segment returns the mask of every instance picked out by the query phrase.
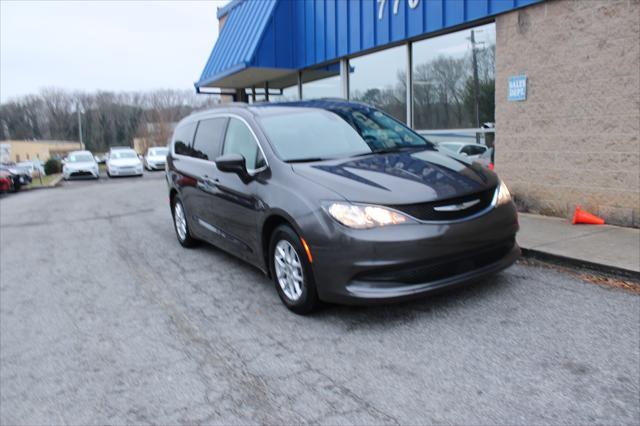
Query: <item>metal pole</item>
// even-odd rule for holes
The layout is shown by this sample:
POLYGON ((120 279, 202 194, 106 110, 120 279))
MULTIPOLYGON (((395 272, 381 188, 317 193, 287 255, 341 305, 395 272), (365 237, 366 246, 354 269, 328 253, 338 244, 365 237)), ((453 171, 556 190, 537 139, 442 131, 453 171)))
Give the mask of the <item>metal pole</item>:
POLYGON ((302 100, 303 98, 303 92, 302 73, 300 70, 297 75, 297 79, 298 85, 297 90, 298 88, 298 100, 302 100))
MULTIPOLYGON (((479 104, 479 82, 477 61, 476 52, 476 48, 475 35, 474 30, 471 30, 472 55, 473 69, 474 86, 475 120, 475 127, 480 129, 479 104)), ((476 143, 480 143, 480 134, 476 132, 476 143)))
POLYGON ((407 57, 407 61, 406 66, 407 66, 406 77, 406 123, 408 127, 413 128, 414 119, 413 114, 413 71, 412 42, 406 44, 407 48, 406 53, 407 57))
POLYGON ((347 100, 349 99, 349 60, 345 58, 340 60, 341 94, 342 97, 347 100))
POLYGON ((81 149, 82 150, 86 149, 85 148, 83 141, 82 130, 81 116, 80 105, 78 101, 77 104, 77 108, 78 124, 79 138, 81 149))

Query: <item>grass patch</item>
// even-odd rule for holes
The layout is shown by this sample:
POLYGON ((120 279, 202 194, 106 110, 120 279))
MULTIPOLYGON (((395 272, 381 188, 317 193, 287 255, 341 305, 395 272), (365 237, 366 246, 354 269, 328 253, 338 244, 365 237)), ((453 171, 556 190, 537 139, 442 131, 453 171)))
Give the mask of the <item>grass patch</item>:
POLYGON ((42 177, 42 183, 40 182, 40 178, 36 176, 32 178, 32 183, 28 186, 31 188, 46 186, 48 186, 55 180, 61 176, 61 175, 62 174, 59 173, 55 174, 43 176, 42 177))

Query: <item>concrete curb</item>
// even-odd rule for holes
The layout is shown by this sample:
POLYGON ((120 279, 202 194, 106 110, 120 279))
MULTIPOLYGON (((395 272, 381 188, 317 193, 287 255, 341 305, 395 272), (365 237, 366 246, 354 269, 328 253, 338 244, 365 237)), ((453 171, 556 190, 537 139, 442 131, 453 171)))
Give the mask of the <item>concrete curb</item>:
POLYGON ((549 253, 533 249, 526 249, 521 247, 522 257, 538 260, 562 266, 566 266, 579 269, 586 269, 598 273, 618 278, 629 279, 640 282, 640 273, 636 271, 630 270, 609 265, 596 263, 574 258, 549 253))

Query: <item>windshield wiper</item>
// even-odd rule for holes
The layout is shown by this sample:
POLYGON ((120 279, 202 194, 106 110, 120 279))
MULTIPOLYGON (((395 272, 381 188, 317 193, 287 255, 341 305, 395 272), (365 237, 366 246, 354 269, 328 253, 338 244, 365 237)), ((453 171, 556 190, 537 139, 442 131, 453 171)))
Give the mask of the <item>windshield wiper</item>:
POLYGON ((352 156, 354 157, 358 157, 373 154, 380 154, 395 153, 400 152, 418 150, 427 149, 430 147, 427 145, 413 145, 411 146, 402 146, 386 148, 376 149, 369 152, 361 153, 352 156))
POLYGON ((310 157, 309 158, 305 158, 286 160, 285 163, 297 163, 312 162, 323 161, 328 159, 326 158, 314 157, 310 157))

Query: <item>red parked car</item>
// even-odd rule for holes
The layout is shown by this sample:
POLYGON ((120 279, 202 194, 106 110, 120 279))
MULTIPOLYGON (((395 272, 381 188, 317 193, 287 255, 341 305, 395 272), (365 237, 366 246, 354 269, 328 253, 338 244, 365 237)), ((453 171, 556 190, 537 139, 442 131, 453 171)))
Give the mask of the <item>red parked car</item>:
POLYGON ((0 193, 10 192, 12 185, 12 181, 9 173, 4 171, 0 171, 0 193))

